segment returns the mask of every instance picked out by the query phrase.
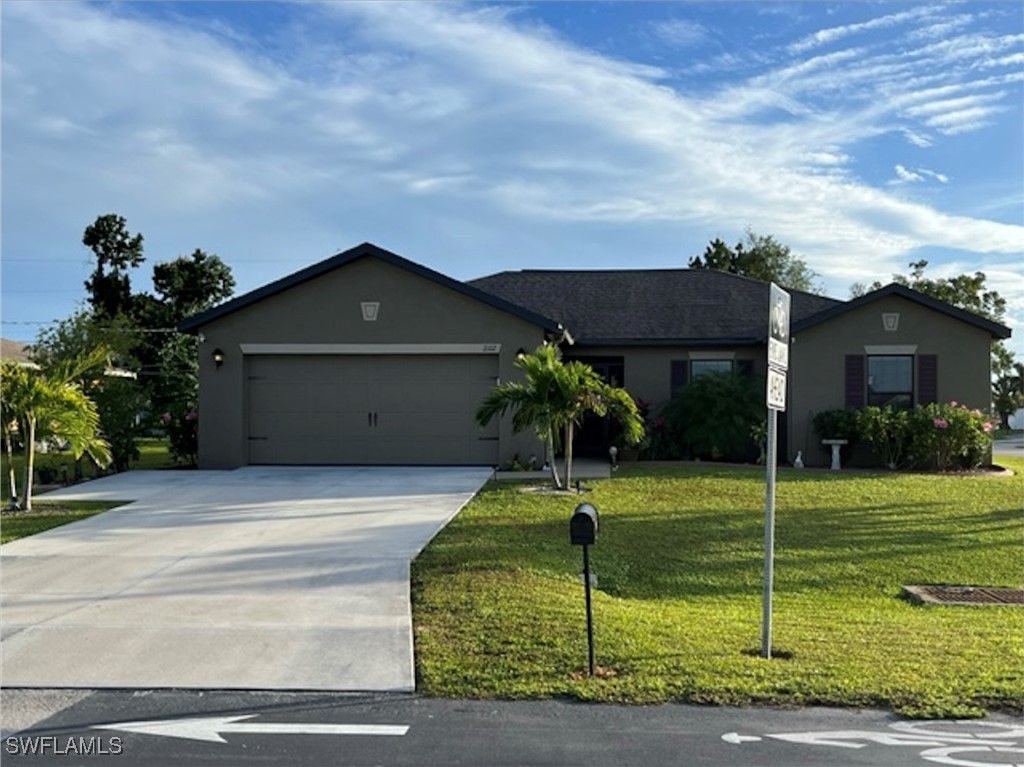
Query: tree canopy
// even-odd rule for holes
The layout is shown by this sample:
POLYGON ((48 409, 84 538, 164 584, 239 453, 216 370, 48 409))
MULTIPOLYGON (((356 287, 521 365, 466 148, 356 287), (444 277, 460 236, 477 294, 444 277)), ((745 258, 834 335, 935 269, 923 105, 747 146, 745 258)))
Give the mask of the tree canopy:
POLYGON ((95 268, 85 286, 89 294, 89 301, 96 315, 106 319, 131 312, 131 290, 129 269, 139 266, 143 260, 143 238, 141 234, 133 235, 128 231, 125 218, 116 214, 107 214, 100 216, 84 230, 82 242, 93 251, 96 262, 95 268))
POLYGON ((198 397, 197 339, 174 330, 179 321, 231 297, 235 284, 231 269, 217 256, 197 248, 189 255, 154 264, 152 271, 153 293, 132 290, 130 271, 144 264, 143 235, 130 233, 125 218, 113 213, 99 216, 84 231, 82 241, 92 252, 96 264, 86 285, 88 307, 40 331, 34 346, 34 359, 48 368, 89 354, 96 346, 106 348, 111 367, 134 373, 138 377, 97 375, 85 380, 83 392, 98 406, 101 432, 111 445, 115 469, 125 469, 138 454, 137 437, 156 424, 147 424, 139 417, 146 412, 154 416, 167 412, 194 413, 198 397))
POLYGON ((779 242, 771 235, 758 235, 748 227, 745 231, 745 237, 731 248, 720 238, 714 239, 707 247, 703 255, 690 259, 688 266, 692 269, 713 269, 772 282, 789 289, 821 294, 821 288, 816 283, 817 274, 810 269, 803 260, 794 254, 789 247, 779 242))

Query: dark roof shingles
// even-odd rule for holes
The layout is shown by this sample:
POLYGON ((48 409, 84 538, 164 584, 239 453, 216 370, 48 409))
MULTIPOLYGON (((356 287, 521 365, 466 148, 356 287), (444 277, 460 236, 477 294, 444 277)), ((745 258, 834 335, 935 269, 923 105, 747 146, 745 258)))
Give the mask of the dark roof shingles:
MULTIPOLYGON (((764 339, 767 329, 768 283, 718 271, 677 269, 673 270, 550 271, 546 270, 508 271, 469 281, 473 286, 562 323, 581 344, 611 341, 727 340, 737 342, 757 342, 764 339)), ((820 296, 792 291, 792 313, 794 322, 842 303, 820 296)))

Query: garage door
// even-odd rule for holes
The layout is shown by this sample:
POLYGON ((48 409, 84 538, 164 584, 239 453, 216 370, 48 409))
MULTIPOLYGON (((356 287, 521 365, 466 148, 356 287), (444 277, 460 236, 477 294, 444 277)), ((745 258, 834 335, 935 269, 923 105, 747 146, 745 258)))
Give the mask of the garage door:
POLYGON ((478 428, 473 416, 478 404, 497 379, 497 355, 352 355, 326 356, 256 355, 248 357, 248 458, 250 464, 431 464, 496 465, 498 454, 497 421, 485 429, 478 428))

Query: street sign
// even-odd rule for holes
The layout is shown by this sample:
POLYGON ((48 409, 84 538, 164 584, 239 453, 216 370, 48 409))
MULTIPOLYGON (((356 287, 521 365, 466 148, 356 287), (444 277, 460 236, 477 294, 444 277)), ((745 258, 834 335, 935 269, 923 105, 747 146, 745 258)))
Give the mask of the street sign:
POLYGON ((761 657, 771 658, 773 570, 774 566, 775 489, 777 460, 777 414, 786 409, 786 383, 789 359, 790 323, 790 295, 775 284, 771 282, 769 302, 767 392, 766 490, 765 495, 765 540, 764 573, 762 603, 762 624, 761 657))
POLYGON ((790 310, 791 300, 790 295, 773 283, 770 286, 768 356, 768 365, 782 372, 788 371, 789 351, 790 310))
POLYGON ((786 397, 787 375, 785 372, 781 372, 769 366, 767 374, 767 405, 769 409, 777 411, 786 411, 786 397))

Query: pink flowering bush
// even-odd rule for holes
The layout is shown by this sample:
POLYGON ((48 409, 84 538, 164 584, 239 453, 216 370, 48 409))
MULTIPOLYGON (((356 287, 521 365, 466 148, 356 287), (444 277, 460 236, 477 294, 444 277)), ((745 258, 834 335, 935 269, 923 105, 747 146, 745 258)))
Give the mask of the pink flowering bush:
POLYGON ((890 406, 881 407, 871 406, 855 410, 832 410, 819 412, 813 419, 814 428, 822 439, 849 439, 850 447, 864 445, 870 448, 877 461, 890 469, 909 468, 948 470, 968 470, 976 468, 984 462, 990 449, 993 425, 981 410, 969 408, 956 402, 919 405, 909 409, 890 406))
POLYGON ((982 464, 991 445, 990 433, 993 427, 987 417, 979 410, 952 401, 947 404, 934 403, 915 407, 910 413, 909 441, 907 452, 912 464, 919 468, 948 470, 976 468, 982 464))

